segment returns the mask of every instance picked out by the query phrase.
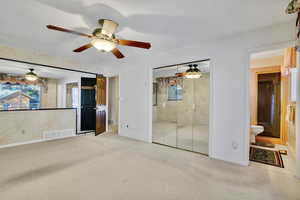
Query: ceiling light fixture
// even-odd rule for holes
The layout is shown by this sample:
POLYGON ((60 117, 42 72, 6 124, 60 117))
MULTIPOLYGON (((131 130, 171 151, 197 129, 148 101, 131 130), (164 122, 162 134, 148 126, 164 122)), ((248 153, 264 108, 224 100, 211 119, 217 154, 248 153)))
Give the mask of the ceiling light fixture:
POLYGON ((100 38, 96 38, 92 40, 91 43, 96 49, 102 51, 109 52, 116 48, 116 43, 115 43, 112 41, 107 40, 100 38))
POLYGON ((29 70, 31 71, 25 74, 25 79, 29 81, 35 81, 39 78, 38 77, 33 71, 35 70, 31 68, 29 70))
POLYGON ((189 69, 186 71, 185 76, 186 78, 191 79, 196 79, 201 77, 202 75, 201 71, 196 67, 199 65, 195 64, 191 64, 187 65, 189 66, 189 69))

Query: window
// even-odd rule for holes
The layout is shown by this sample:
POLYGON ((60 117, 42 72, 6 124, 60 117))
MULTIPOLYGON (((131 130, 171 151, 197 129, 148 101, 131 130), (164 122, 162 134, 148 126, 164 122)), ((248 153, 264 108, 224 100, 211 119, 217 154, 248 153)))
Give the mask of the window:
POLYGON ((34 85, 25 84, 9 83, 0 83, 0 110, 4 110, 25 109, 36 109, 40 108, 40 86, 34 85))
POLYGON ((182 87, 178 84, 176 80, 171 80, 169 81, 168 92, 168 101, 179 101, 183 99, 182 92, 182 87))

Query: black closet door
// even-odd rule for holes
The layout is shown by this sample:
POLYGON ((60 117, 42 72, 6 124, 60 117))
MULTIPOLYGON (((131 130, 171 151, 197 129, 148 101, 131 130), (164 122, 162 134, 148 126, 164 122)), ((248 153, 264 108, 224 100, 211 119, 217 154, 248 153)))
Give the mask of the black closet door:
POLYGON ((96 78, 81 78, 81 131, 94 130, 96 129, 96 95, 95 97, 96 93, 95 87, 96 83, 96 78))

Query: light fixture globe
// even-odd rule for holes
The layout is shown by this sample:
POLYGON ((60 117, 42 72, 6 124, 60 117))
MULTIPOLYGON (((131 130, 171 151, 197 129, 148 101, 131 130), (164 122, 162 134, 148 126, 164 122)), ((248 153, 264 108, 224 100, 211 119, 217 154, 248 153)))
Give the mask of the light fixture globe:
POLYGON ((115 47, 116 49, 116 44, 115 42, 100 38, 96 38, 92 40, 91 43, 96 49, 100 51, 109 52, 113 50, 115 47))
POLYGON ((189 66, 189 69, 186 71, 185 76, 186 78, 191 79, 196 79, 201 77, 202 75, 201 71, 196 67, 199 65, 195 64, 193 65, 191 64, 187 66, 189 66))
POLYGON ((25 74, 25 79, 29 81, 35 81, 39 78, 38 77, 33 71, 35 70, 31 68, 32 69, 28 69, 31 71, 25 74))

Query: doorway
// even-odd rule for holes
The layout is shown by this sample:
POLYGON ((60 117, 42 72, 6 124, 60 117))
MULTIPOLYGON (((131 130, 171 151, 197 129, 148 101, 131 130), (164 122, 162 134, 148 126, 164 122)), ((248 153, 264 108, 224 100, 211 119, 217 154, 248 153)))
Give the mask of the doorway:
POLYGON ((264 131, 259 135, 274 138, 280 138, 280 121, 281 113, 280 109, 281 105, 281 75, 280 71, 275 73, 261 74, 258 75, 258 99, 257 104, 258 102, 257 108, 258 112, 257 119, 258 125, 264 126, 264 131))
POLYGON ((113 76, 115 77, 109 77, 108 80, 108 118, 107 122, 108 126, 108 130, 109 132, 118 134, 119 120, 119 77, 117 76, 113 76))
POLYGON ((250 156, 251 164, 256 165, 262 165, 256 163, 262 163, 279 167, 285 168, 295 174, 296 158, 295 118, 296 108, 296 78, 297 69, 296 58, 296 48, 286 48, 284 49, 275 49, 262 52, 252 53, 250 60, 250 117, 251 121, 250 128, 250 156))
POLYGON ((81 78, 81 127, 81 131, 95 131, 96 127, 96 109, 95 111, 96 105, 96 97, 95 99, 96 91, 95 87, 96 83, 96 78, 81 78))
POLYGON ((81 78, 81 116, 81 131, 90 132, 95 132, 96 136, 106 131, 106 77, 97 74, 96 78, 81 78))
POLYGON ((256 125, 261 126, 264 128, 263 132, 256 136, 256 141, 265 143, 274 144, 286 144, 285 126, 285 122, 284 113, 286 113, 286 107, 285 103, 284 98, 288 90, 286 82, 282 77, 281 66, 280 66, 259 67, 251 69, 252 77, 251 85, 253 94, 252 97, 252 118, 251 116, 252 125, 256 125))

